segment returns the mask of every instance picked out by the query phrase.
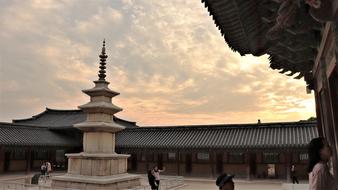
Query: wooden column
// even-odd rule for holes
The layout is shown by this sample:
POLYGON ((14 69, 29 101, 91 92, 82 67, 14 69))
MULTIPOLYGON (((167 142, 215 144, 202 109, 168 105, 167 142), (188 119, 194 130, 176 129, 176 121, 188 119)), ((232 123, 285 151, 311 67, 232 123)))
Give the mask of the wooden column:
POLYGON ((331 143, 333 155, 332 159, 333 171, 337 179, 338 179, 338 67, 336 62, 334 65, 332 63, 332 69, 328 75, 328 92, 330 100, 331 112, 332 123, 327 127, 330 127, 330 133, 332 133, 332 138, 331 143))
POLYGON ((291 167, 292 153, 288 152, 285 152, 285 165, 286 177, 286 181, 289 183, 291 183, 291 167))
POLYGON ((5 154, 4 147, 2 146, 0 146, 0 173, 3 173, 4 172, 5 164, 4 166, 5 160, 5 154))
POLYGON ((211 177, 214 178, 215 176, 215 166, 214 159, 214 155, 210 150, 209 152, 209 159, 211 170, 211 177))
POLYGON ((177 154, 176 158, 177 170, 177 174, 179 177, 180 173, 180 152, 179 151, 175 154, 177 154))
POLYGON ((28 148, 25 153, 26 155, 26 173, 30 173, 31 171, 31 150, 32 149, 28 148))
MULTIPOLYGON (((145 152, 145 157, 146 167, 146 171, 148 171, 150 169, 149 166, 148 154, 146 153, 145 152)), ((142 154, 143 154, 143 153, 142 152, 142 154)))
POLYGON ((251 180, 251 157, 250 153, 245 153, 245 162, 246 166, 247 180, 251 180))
POLYGON ((321 116, 320 103, 319 95, 317 91, 314 91, 315 101, 316 113, 317 123, 317 127, 319 136, 323 137, 324 136, 323 133, 323 127, 322 120, 321 116))

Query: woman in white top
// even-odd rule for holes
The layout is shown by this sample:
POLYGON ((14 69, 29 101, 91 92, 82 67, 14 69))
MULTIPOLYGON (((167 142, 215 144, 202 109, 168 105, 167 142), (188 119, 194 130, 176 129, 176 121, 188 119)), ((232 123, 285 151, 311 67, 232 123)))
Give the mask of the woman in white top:
POLYGON ((337 184, 329 170, 328 163, 332 155, 331 149, 329 145, 327 143, 324 138, 320 137, 318 138, 312 139, 309 145, 309 163, 308 167, 309 179, 309 189, 312 190, 338 190, 337 184))
POLYGON ((160 173, 165 171, 165 169, 163 166, 163 170, 158 169, 158 166, 155 166, 151 172, 152 174, 155 178, 155 179, 157 190, 159 189, 160 181, 160 173))

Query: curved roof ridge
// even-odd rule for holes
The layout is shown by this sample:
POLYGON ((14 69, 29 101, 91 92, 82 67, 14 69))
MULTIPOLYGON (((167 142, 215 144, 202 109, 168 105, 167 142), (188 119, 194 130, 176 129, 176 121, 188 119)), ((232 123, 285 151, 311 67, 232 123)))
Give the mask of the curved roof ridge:
POLYGON ((26 124, 16 123, 4 122, 0 122, 0 127, 9 127, 9 128, 14 126, 17 127, 25 128, 38 129, 49 129, 43 126, 41 126, 26 124))
POLYGON ((61 112, 82 112, 82 110, 78 109, 58 109, 50 108, 46 107, 46 111, 61 112))
POLYGON ((315 127, 316 123, 314 122, 296 122, 294 123, 282 123, 266 125, 262 124, 242 125, 241 124, 227 125, 228 124, 222 125, 206 125, 208 126, 203 125, 199 126, 200 125, 194 125, 188 126, 190 125, 180 126, 176 126, 158 127, 152 126, 154 127, 145 127, 131 128, 127 128, 124 130, 131 131, 135 131, 139 130, 148 131, 155 131, 159 130, 166 131, 179 131, 200 130, 219 130, 230 129, 228 130, 235 129, 261 129, 282 128, 308 128, 315 127))
POLYGON ((44 114, 48 111, 47 106, 46 109, 42 112, 38 114, 32 116, 28 118, 17 119, 13 119, 12 122, 13 123, 14 123, 22 121, 28 121, 33 120, 39 117, 44 114))
POLYGON ((32 116, 28 118, 17 119, 13 119, 12 122, 14 123, 24 121, 28 121, 33 120, 47 113, 54 112, 54 113, 57 112, 61 113, 64 112, 82 112, 82 110, 78 109, 73 109, 69 110, 63 109, 54 109, 46 107, 44 111, 35 115, 32 116))
POLYGON ((301 121, 303 120, 299 121, 279 122, 258 123, 253 123, 233 124, 204 124, 200 125, 196 124, 190 125, 175 125, 169 126, 171 125, 159 126, 142 126, 139 128, 148 128, 146 129, 159 128, 163 129, 170 128, 208 128, 210 127, 214 129, 219 127, 222 128, 226 127, 229 128, 238 128, 245 127, 243 128, 252 127, 279 127, 282 125, 283 127, 296 125, 315 124, 316 124, 316 121, 301 121))
MULTIPOLYGON (((18 124, 19 123, 25 125, 33 126, 37 126, 53 128, 68 128, 73 126, 73 124, 82 122, 86 120, 86 114, 80 109, 69 109, 71 110, 63 109, 54 109, 46 107, 44 111, 40 113, 29 118, 21 119, 14 119, 13 118, 12 123, 18 124)), ((123 125, 131 127, 139 127, 136 125, 136 121, 131 121, 120 118, 114 115, 113 120, 123 125)))

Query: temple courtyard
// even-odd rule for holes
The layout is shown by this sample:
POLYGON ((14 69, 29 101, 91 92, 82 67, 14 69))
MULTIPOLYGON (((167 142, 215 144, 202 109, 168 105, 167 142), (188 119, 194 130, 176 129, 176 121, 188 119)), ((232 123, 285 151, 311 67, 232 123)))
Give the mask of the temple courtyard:
MULTIPOLYGON (((235 180, 235 190, 284 190, 283 185, 284 181, 276 180, 256 180, 252 181, 242 180, 235 180)), ((203 179, 194 178, 190 179, 186 179, 185 182, 185 187, 182 188, 182 190, 210 190, 217 189, 215 185, 215 181, 210 179, 203 179)), ((306 190, 308 189, 306 185, 305 184, 301 184, 299 185, 295 185, 293 189, 296 190, 306 190)), ((292 185, 291 188, 292 190, 292 185)))
MULTIPOLYGON (((162 178, 162 184, 161 189, 164 190, 209 190, 218 189, 215 185, 215 180, 208 178, 191 178, 187 177, 185 178, 174 176, 167 176, 163 175, 162 178), (179 184, 181 179, 185 185, 174 185, 179 184)), ((30 180, 34 174, 34 173, 27 174, 23 173, 15 173, 13 174, 0 175, 0 189, 9 190, 17 190, 26 189, 33 190, 37 189, 44 190, 62 190, 60 189, 51 187, 51 179, 46 179, 46 182, 42 179, 39 180, 39 185, 34 185, 30 184, 30 180)), ((288 189, 295 190, 304 190, 308 189, 305 181, 301 181, 301 184, 293 186, 289 183, 289 188, 285 188, 284 180, 253 180, 235 179, 235 190, 284 190, 288 189)), ((146 175, 141 175, 141 186, 133 188, 132 190, 150 190, 147 180, 146 175)), ((58 172, 53 174, 53 176, 61 175, 65 174, 62 172, 58 172)))

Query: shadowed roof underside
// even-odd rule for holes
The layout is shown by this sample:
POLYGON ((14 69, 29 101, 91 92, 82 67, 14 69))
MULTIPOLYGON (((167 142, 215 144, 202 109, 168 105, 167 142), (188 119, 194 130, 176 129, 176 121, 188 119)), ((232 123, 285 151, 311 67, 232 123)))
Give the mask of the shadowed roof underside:
POLYGON ((310 83, 311 77, 311 72, 317 52, 317 48, 320 43, 320 32, 324 25, 318 22, 310 16, 308 6, 303 2, 297 5, 297 1, 253 0, 202 0, 207 8, 215 23, 218 28, 231 49, 238 52, 242 55, 251 54, 258 56, 265 54, 269 54, 270 68, 280 70, 280 73, 284 73, 289 76, 293 76, 297 79, 304 77, 307 82, 310 83))

